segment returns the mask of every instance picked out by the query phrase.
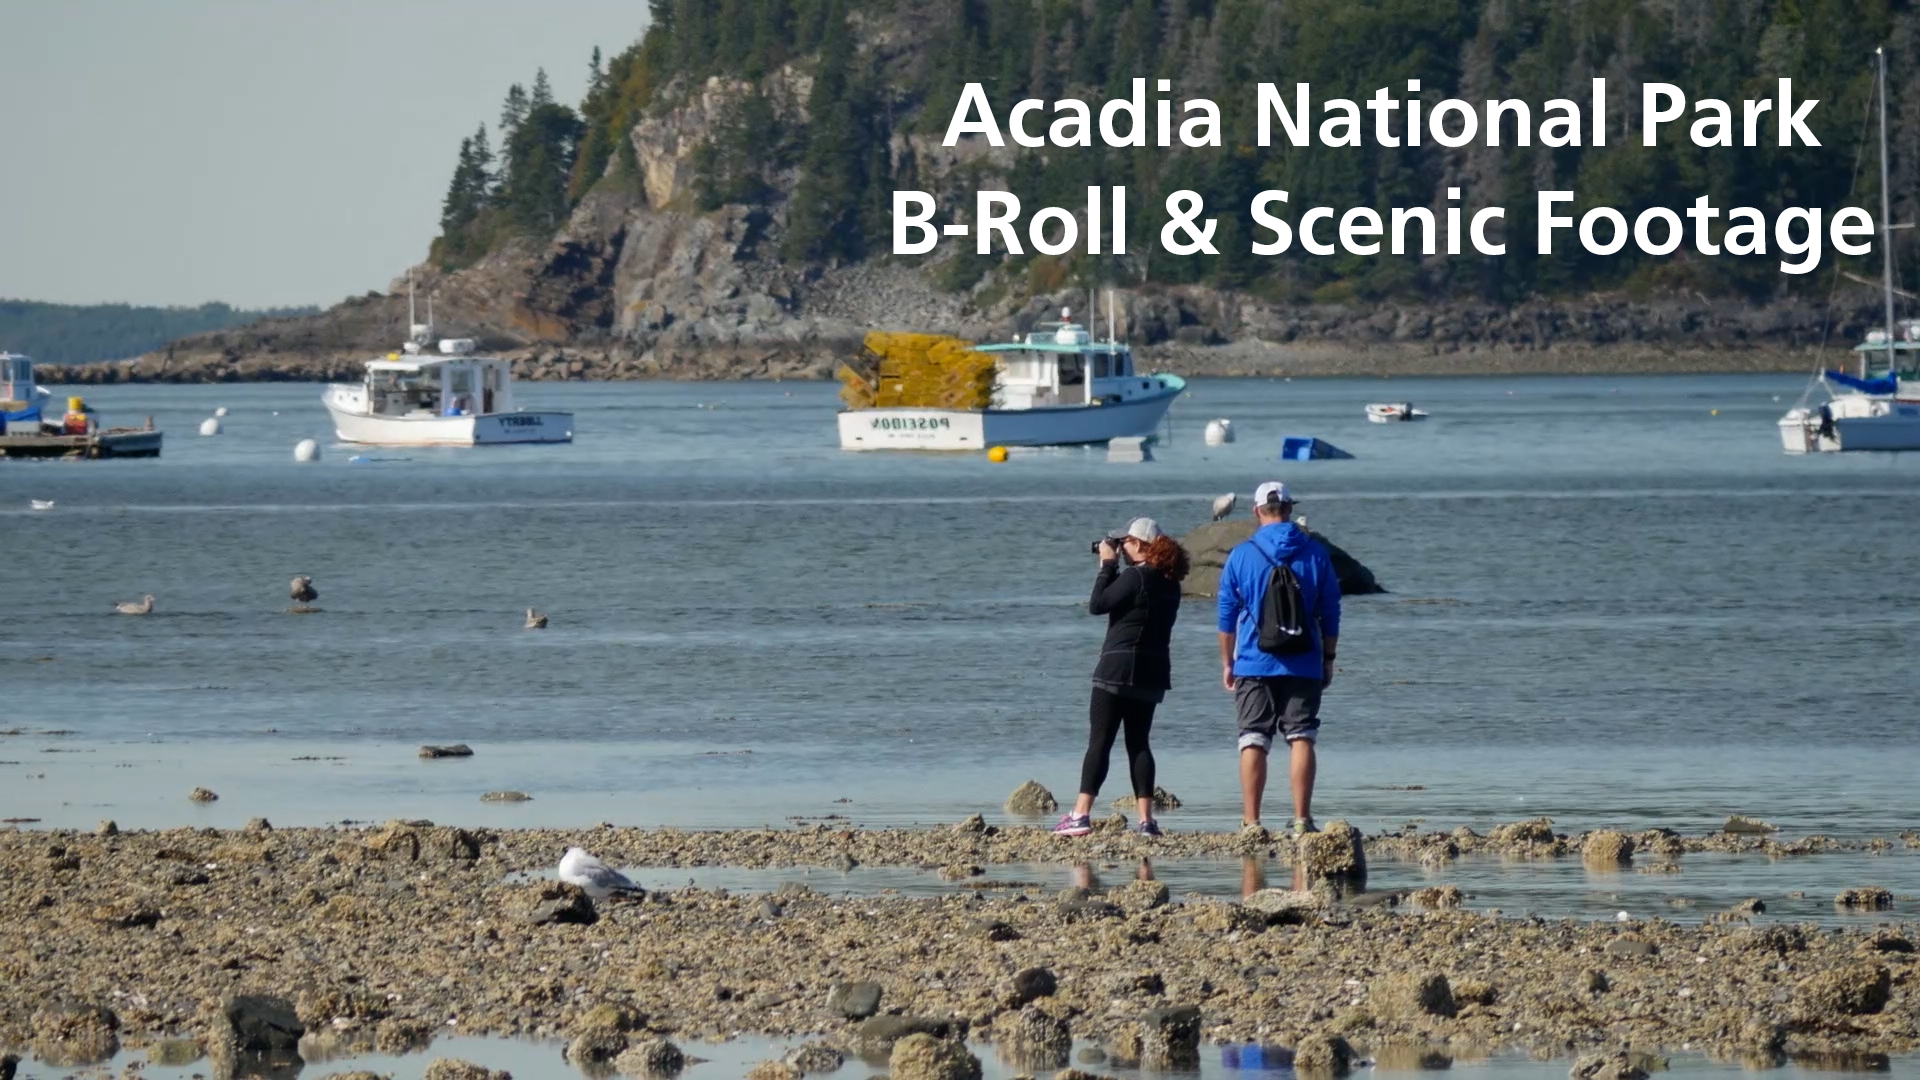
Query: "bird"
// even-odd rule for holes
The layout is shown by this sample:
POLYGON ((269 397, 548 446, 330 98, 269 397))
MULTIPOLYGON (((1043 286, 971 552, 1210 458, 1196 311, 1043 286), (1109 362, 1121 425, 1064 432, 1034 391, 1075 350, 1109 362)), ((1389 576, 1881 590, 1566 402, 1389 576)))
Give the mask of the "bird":
POLYGON ((526 614, 525 629, 531 630, 548 628, 548 616, 529 607, 526 614))
POLYGON ((117 613, 127 615, 145 615, 152 612, 154 605, 154 598, 152 594, 146 594, 140 602, 119 602, 114 606, 117 613))
POLYGON ((1212 506, 1212 520, 1217 522, 1226 518, 1232 513, 1237 501, 1237 494, 1229 493, 1214 499, 1212 506))
POLYGON ((219 406, 214 411, 214 416, 223 418, 228 415, 228 409, 224 406, 219 406))
POLYGON ((53 509, 56 504, 55 500, 30 499, 30 505, 33 510, 42 511, 53 509))
POLYGON ((318 595, 317 591, 313 586, 311 577, 302 575, 294 577, 290 584, 290 598, 299 603, 309 603, 317 599, 318 595))
POLYGON ((608 866, 597 857, 578 847, 569 847, 558 865, 557 875, 560 882, 580 887, 596 899, 619 893, 638 893, 643 891, 632 880, 608 866))

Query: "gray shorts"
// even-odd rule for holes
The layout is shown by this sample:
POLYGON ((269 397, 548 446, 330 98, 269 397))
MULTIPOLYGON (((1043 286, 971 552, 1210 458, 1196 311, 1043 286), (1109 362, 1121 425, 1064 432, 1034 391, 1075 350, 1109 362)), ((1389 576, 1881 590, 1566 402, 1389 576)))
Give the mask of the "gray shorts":
POLYGON ((1239 724, 1238 749, 1256 748, 1268 751, 1277 735, 1289 743, 1296 741, 1315 742, 1320 725, 1318 714, 1323 689, 1321 680, 1294 676, 1237 677, 1234 693, 1239 724))

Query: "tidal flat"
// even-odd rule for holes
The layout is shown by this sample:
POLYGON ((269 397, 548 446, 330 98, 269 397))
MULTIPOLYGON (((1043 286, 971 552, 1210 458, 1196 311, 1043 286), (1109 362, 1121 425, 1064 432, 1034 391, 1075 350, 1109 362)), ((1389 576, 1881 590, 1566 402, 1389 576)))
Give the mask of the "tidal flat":
POLYGON ((1194 832, 1149 842, 1112 827, 1077 845, 1030 826, 1001 827, 976 817, 936 829, 872 830, 817 823, 790 830, 692 831, 626 828, 481 830, 410 821, 354 828, 99 830, 0 832, 0 1047, 74 1065, 173 1038, 213 1056, 216 1074, 252 1021, 233 1020, 235 1000, 281 1003, 309 1060, 422 1047, 441 1034, 565 1039, 573 1062, 610 1064, 625 1051, 732 1036, 808 1037, 845 1054, 883 1060, 910 1034, 968 1038, 1064 1067, 1067 1048, 1097 1044, 1114 1063, 1185 1053, 1182 1042, 1349 1048, 1357 1055, 1405 1054, 1408 1047, 1569 1056, 1592 1052, 1703 1053, 1751 1063, 1833 1053, 1899 1054, 1920 1047, 1920 996, 1910 898, 1867 891, 1835 901, 1869 909, 1868 917, 1832 928, 1768 918, 1764 904, 1734 904, 1688 925, 1660 917, 1557 921, 1460 909, 1459 889, 1366 891, 1365 863, 1476 857, 1684 867, 1690 858, 1749 858, 1760 864, 1836 851, 1904 849, 1914 839, 1780 841, 1763 834, 1557 833, 1545 821, 1517 821, 1480 835, 1468 830, 1361 837, 1334 823, 1315 840, 1194 832), (1112 885, 959 889, 947 895, 829 895, 792 882, 766 893, 689 886, 596 900, 547 878, 559 852, 576 843, 623 867, 919 867, 962 882, 1000 864, 1261 857, 1297 888, 1259 888, 1238 899, 1175 894, 1166 883, 1120 873, 1112 885))

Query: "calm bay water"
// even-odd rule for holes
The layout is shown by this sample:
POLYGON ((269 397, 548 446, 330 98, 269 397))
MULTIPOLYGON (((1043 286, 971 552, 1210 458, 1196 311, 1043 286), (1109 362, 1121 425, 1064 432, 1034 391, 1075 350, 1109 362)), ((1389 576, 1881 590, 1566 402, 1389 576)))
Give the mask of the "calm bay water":
MULTIPOLYGON (((1432 828, 1549 814, 1562 826, 1709 828, 1737 810, 1804 832, 1867 837, 1920 826, 1920 668, 1910 657, 1920 633, 1920 455, 1782 456, 1772 423, 1802 390, 1796 376, 1377 380, 1196 380, 1150 465, 1108 465, 1098 448, 1025 452, 998 466, 979 456, 857 456, 836 449, 833 387, 810 384, 527 385, 529 406, 574 408, 580 440, 570 447, 360 451, 325 440, 320 464, 295 465, 292 444, 329 433, 315 386, 108 387, 88 395, 112 423, 153 415, 169 436, 160 461, 0 465, 0 730, 0 814, 57 826, 322 822, 414 816, 481 824, 744 825, 837 813, 867 825, 938 821, 987 810, 1029 776, 1065 797, 1075 785, 1089 675, 1104 622, 1084 615, 1091 538, 1144 512, 1179 533, 1205 520, 1212 496, 1278 475, 1299 491, 1308 521, 1368 563, 1392 593, 1348 600, 1342 675, 1327 698, 1318 813, 1377 829, 1422 817, 1432 828), (1355 453, 1353 461, 1278 463, 1287 434, 1315 434, 1355 453), (1410 398, 1434 415, 1424 425, 1367 425, 1364 402, 1410 398), (323 614, 285 615, 292 575, 314 576, 323 614), (418 744, 460 741, 476 749, 467 761, 418 761, 418 744), (1238 443, 1205 448, 1200 427, 1213 415, 1234 418, 1238 443), (110 603, 155 594, 153 617, 116 617, 110 603), (220 404, 231 409, 223 436, 198 438, 196 424, 220 404), (528 804, 481 805, 483 791, 528 791, 528 804), (519 628, 528 605, 552 614, 544 633, 519 628), (184 798, 198 784, 222 795, 205 807, 184 798)), ((1176 637, 1176 686, 1155 724, 1161 783, 1187 801, 1171 828, 1227 828, 1237 820, 1231 700, 1216 686, 1212 603, 1188 601, 1176 637)))

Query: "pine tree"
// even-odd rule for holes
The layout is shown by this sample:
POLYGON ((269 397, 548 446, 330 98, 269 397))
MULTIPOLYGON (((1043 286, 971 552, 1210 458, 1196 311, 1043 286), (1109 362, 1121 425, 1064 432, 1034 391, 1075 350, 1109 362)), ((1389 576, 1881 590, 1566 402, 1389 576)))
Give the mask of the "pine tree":
POLYGON ((543 67, 538 69, 528 101, 529 112, 542 106, 555 104, 549 79, 543 67))
POLYGON ((474 167, 478 178, 477 192, 483 203, 494 196, 498 179, 492 171, 494 156, 490 148, 486 127, 482 122, 477 128, 471 142, 474 167))
POLYGON ((525 118, 530 107, 526 91, 521 84, 515 83, 510 87, 503 104, 499 122, 500 140, 503 149, 509 144, 518 128, 525 118))

